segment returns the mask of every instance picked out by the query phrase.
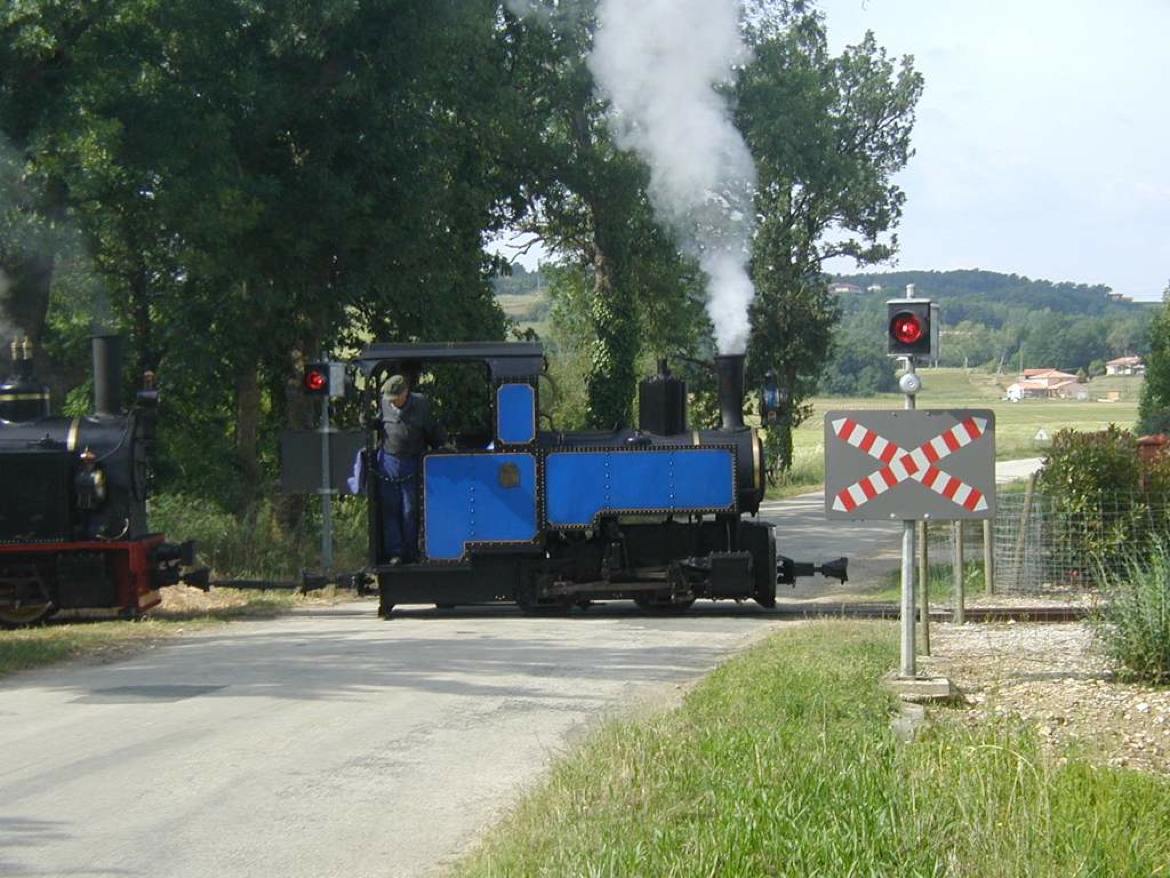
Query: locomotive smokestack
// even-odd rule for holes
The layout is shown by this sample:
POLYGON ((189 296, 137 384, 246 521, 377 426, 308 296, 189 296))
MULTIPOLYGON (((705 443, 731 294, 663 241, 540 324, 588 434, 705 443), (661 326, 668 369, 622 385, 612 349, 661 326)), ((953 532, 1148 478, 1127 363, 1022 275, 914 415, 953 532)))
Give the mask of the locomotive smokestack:
POLYGON ((721 419, 721 430, 734 430, 743 428, 744 380, 745 354, 740 354, 718 355, 715 359, 718 378, 718 391, 721 419))
POLYGON ((118 335, 112 334, 95 334, 92 338, 95 413, 99 415, 116 415, 121 413, 122 338, 118 335))

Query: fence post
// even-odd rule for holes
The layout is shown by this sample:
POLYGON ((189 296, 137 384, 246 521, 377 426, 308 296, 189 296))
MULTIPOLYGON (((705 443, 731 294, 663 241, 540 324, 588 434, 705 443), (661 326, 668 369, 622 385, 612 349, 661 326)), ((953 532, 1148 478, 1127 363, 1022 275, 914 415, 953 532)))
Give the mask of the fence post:
POLYGON ((1024 501, 1014 555, 1014 588, 1018 590, 1022 577, 1023 556, 1025 549, 1037 478, 1037 474, 1033 473, 1029 478, 1024 501))
POLYGON ((994 561, 994 528, 992 519, 983 520, 983 549, 985 593, 992 596, 995 592, 994 561))
POLYGON ((919 531, 918 535, 920 548, 918 561, 919 567, 919 612, 922 637, 922 655, 931 656, 929 604, 929 550, 928 546, 929 538, 929 524, 926 520, 918 524, 919 531))
POLYGON ((964 568, 963 523, 960 519, 953 522, 953 567, 954 599, 953 620, 954 624, 965 624, 965 595, 964 568))

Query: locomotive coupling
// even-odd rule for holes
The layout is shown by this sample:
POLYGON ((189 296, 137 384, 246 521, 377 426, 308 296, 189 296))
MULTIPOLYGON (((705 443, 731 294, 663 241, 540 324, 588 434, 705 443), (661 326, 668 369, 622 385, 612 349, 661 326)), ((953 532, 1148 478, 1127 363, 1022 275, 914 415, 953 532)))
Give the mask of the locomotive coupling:
POLYGON ((811 562, 798 562, 783 556, 778 556, 777 563, 777 583, 781 584, 794 585, 798 577, 810 577, 818 573, 827 578, 837 579, 842 583, 848 582, 848 559, 843 557, 817 565, 811 562))

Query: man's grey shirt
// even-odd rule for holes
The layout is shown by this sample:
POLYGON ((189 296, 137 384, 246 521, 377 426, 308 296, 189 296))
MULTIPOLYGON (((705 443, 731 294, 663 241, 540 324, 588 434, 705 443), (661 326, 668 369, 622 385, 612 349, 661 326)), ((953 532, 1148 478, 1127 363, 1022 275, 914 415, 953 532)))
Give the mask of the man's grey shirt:
POLYGON ((382 400, 382 415, 384 426, 384 450, 388 454, 400 457, 418 457, 427 449, 441 446, 447 442, 446 433, 433 414, 430 401, 420 394, 410 393, 403 408, 399 409, 385 396, 382 400))

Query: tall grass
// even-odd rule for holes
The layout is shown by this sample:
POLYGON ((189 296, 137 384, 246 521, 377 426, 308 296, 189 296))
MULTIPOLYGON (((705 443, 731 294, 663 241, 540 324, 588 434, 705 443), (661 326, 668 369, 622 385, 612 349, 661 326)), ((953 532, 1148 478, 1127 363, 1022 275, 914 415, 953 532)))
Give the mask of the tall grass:
POLYGON ((1157 684, 1170 684, 1170 546, 1160 541, 1144 560, 1131 562, 1123 573, 1113 574, 1106 571, 1101 575, 1107 602, 1103 610, 1099 632, 1108 653, 1117 666, 1121 678, 1157 684))
POLYGON ((898 744, 889 727, 892 703, 878 679, 896 661, 896 628, 888 624, 836 622, 791 628, 716 671, 688 696, 679 710, 645 719, 610 722, 556 769, 547 787, 534 793, 457 873, 466 876, 619 876, 1154 875, 1170 862, 1170 783, 1134 773, 1097 768, 1075 760, 1062 765, 1047 758, 1032 730, 1004 722, 976 732, 945 723, 917 744, 898 744))
MULTIPOLYGON (((196 540, 200 562, 211 567, 215 577, 233 578, 297 579, 302 569, 320 569, 320 505, 313 503, 300 526, 290 531, 283 526, 271 500, 261 500, 247 513, 235 515, 209 501, 178 494, 165 494, 151 498, 151 528, 167 533, 172 540, 196 540)), ((366 564, 367 528, 365 498, 347 497, 334 504, 335 569, 354 570, 366 564)))

